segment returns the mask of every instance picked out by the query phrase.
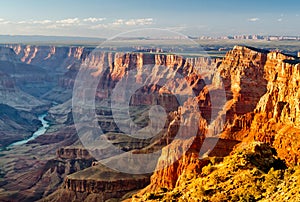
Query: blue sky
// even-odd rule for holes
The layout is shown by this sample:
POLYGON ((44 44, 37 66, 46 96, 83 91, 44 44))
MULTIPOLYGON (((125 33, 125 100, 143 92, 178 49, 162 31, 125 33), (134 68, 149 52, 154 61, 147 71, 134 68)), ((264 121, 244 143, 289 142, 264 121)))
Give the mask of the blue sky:
POLYGON ((144 28, 165 28, 183 33, 188 35, 197 36, 208 35, 217 36, 247 34, 280 35, 300 35, 300 2, 297 0, 275 0, 271 1, 263 0, 242 1, 234 0, 225 1, 209 0, 193 0, 187 1, 163 0, 97 0, 14 0, 1 1, 0 8, 0 34, 8 34, 15 35, 19 34, 32 35, 86 36, 101 37, 108 37, 115 34, 133 29, 144 28))

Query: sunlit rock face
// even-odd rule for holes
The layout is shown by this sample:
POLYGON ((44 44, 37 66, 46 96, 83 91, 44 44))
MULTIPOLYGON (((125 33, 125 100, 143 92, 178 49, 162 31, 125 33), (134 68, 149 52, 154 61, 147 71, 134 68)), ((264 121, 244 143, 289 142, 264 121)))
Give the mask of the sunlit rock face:
MULTIPOLYGON (((271 52, 248 47, 237 46, 230 50, 226 55, 221 64, 217 66, 217 71, 220 77, 212 79, 216 86, 223 84, 225 89, 227 100, 224 109, 226 113, 226 119, 221 137, 223 142, 214 148, 216 152, 211 152, 211 156, 220 156, 225 153, 230 154, 230 143, 232 147, 240 141, 244 142, 259 141, 266 142, 272 144, 277 150, 279 157, 284 158, 289 165, 299 164, 299 134, 300 136, 299 124, 300 90, 299 92, 300 74, 300 62, 297 58, 277 52, 271 52)), ((193 147, 177 162, 153 174, 150 185, 139 193, 142 194, 151 191, 158 191, 161 187, 170 188, 174 188, 180 181, 180 176, 184 173, 201 173, 201 168, 206 165, 205 160, 199 160, 199 151, 202 145, 202 141, 198 139, 193 142, 193 147)), ((164 153, 164 148, 163 153, 157 166, 171 157, 169 153, 164 153)))

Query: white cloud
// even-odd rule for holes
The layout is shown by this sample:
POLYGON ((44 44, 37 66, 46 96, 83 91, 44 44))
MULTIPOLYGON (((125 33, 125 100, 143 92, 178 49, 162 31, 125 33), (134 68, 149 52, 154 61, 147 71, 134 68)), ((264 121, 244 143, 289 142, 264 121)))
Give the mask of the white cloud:
POLYGON ((140 19, 131 19, 125 22, 126 25, 148 25, 153 24, 153 19, 151 18, 144 18, 140 19))
POLYGON ((261 19, 257 18, 249 18, 248 21, 253 22, 259 21, 261 19))
POLYGON ((283 22, 281 21, 284 19, 280 18, 276 20, 279 22, 283 22))
POLYGON ((49 25, 48 25, 44 28, 49 29, 57 29, 59 27, 55 24, 51 24, 49 25))
POLYGON ((153 19, 151 18, 140 18, 138 19, 131 19, 127 20, 123 19, 118 19, 116 20, 111 24, 116 25, 121 25, 136 26, 140 25, 140 26, 153 24, 153 19))
POLYGON ((15 30, 15 33, 30 34, 40 34, 44 35, 61 33, 62 31, 67 34, 74 35, 83 33, 87 35, 101 34, 106 33, 117 33, 129 27, 134 27, 150 25, 154 23, 153 18, 141 18, 123 19, 99 18, 95 17, 91 17, 83 18, 75 17, 73 18, 51 19, 42 19, 38 18, 34 19, 14 20, 10 21, 6 19, 0 18, 0 28, 2 25, 3 29, 0 32, 2 33, 6 33, 5 29, 6 30, 10 30, 6 32, 11 34, 11 30, 15 30))
POLYGON ((125 21, 123 19, 120 19, 116 20, 111 24, 116 25, 120 25, 124 24, 125 21))
POLYGON ((29 22, 25 21, 21 21, 17 22, 17 24, 27 24, 29 22))
POLYGON ((0 19, 0 24, 3 25, 11 23, 9 22, 11 21, 6 21, 5 19, 1 18, 0 19))
POLYGON ((85 22, 91 22, 93 23, 103 21, 107 18, 95 18, 89 17, 91 18, 86 18, 82 20, 85 22))
POLYGON ((10 23, 10 21, 0 21, 1 26, 2 25, 5 25, 10 23))
POLYGON ((76 24, 80 22, 79 18, 67 18, 69 19, 65 19, 56 21, 56 23, 63 24, 76 24))
POLYGON ((95 30, 100 29, 106 28, 110 27, 106 24, 99 24, 91 26, 87 29, 95 30))
POLYGON ((39 20, 35 21, 32 21, 32 24, 48 24, 53 22, 50 20, 43 20, 37 21, 39 20))
POLYGON ((138 18, 136 19, 117 19, 112 22, 106 23, 96 24, 92 26, 89 27, 89 29, 96 29, 111 28, 115 29, 114 28, 122 26, 140 26, 149 25, 153 24, 153 18, 138 18))
POLYGON ((79 26, 80 24, 80 19, 78 18, 67 18, 69 19, 64 19, 55 21, 55 24, 48 26, 48 28, 51 27, 55 29, 55 28, 70 27, 75 26, 79 26))
POLYGON ((116 20, 104 23, 103 21, 108 20, 105 18, 99 18, 91 17, 82 19, 75 17, 77 18, 71 18, 56 20, 45 19, 37 20, 32 20, 34 19, 29 20, 17 21, 13 22, 7 21, 2 18, 0 18, 0 23, 3 24, 11 23, 16 24, 25 25, 40 26, 40 28, 58 28, 76 26, 78 27, 83 26, 91 26, 92 29, 101 28, 106 28, 123 25, 124 26, 139 26, 150 25, 154 23, 154 22, 153 18, 148 18, 126 19, 116 19, 116 20), (45 25, 44 27, 41 25, 45 25))
POLYGON ((28 21, 20 21, 16 23, 18 24, 48 24, 52 22, 51 20, 30 20, 28 21))

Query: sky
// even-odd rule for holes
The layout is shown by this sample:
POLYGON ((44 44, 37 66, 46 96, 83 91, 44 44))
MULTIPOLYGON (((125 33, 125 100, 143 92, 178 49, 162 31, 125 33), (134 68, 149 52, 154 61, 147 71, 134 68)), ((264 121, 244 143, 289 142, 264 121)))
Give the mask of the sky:
POLYGON ((14 0, 4 1, 0 1, 0 35, 37 35, 62 36, 110 37, 116 34, 136 29, 151 28, 162 28, 178 32, 186 35, 195 36, 220 36, 250 34, 271 35, 285 35, 300 36, 300 0, 275 0, 271 1, 263 0, 253 0, 249 1, 235 0, 221 1, 213 0, 186 0, 182 1, 174 0, 25 0, 14 0))

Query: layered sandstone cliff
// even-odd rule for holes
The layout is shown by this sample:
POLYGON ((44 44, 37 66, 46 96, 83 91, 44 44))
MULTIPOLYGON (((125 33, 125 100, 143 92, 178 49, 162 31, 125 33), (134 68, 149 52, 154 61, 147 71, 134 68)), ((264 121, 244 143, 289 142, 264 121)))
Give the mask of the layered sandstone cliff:
POLYGON ((298 164, 298 148, 297 144, 292 144, 297 141, 299 131, 299 113, 300 101, 299 81, 300 67, 298 58, 278 52, 270 52, 243 47, 237 47, 228 53, 219 69, 220 72, 230 68, 229 74, 223 74, 222 77, 225 84, 229 80, 230 84, 226 91, 232 98, 230 101, 234 103, 231 108, 227 113, 227 120, 230 120, 222 136, 226 138, 248 141, 254 140, 271 143, 279 151, 279 156, 285 159, 291 164, 298 164))
MULTIPOLYGON (((289 165, 293 165, 298 164, 299 152, 299 145, 297 144, 300 135, 298 118, 299 116, 299 65, 300 61, 295 57, 276 52, 271 52, 248 47, 235 46, 234 49, 228 52, 222 62, 218 67, 216 75, 221 75, 213 79, 213 83, 217 86, 224 85, 227 100, 223 109, 226 113, 226 117, 224 127, 220 137, 225 141, 238 141, 249 142, 255 140, 270 143, 275 147, 280 157, 286 160, 289 165)), ((199 160, 199 151, 203 141, 193 142, 195 150, 191 149, 175 163, 161 170, 155 172, 151 178, 151 184, 139 193, 141 194, 151 191, 158 191, 162 186, 169 189, 176 187, 180 181, 180 176, 186 173, 201 173, 201 163, 205 165, 205 160, 199 160)), ((169 158, 170 154, 166 154, 161 156, 158 166, 164 161, 169 158)), ((218 156, 225 153, 224 150, 218 153, 211 152, 211 155, 218 156)))

